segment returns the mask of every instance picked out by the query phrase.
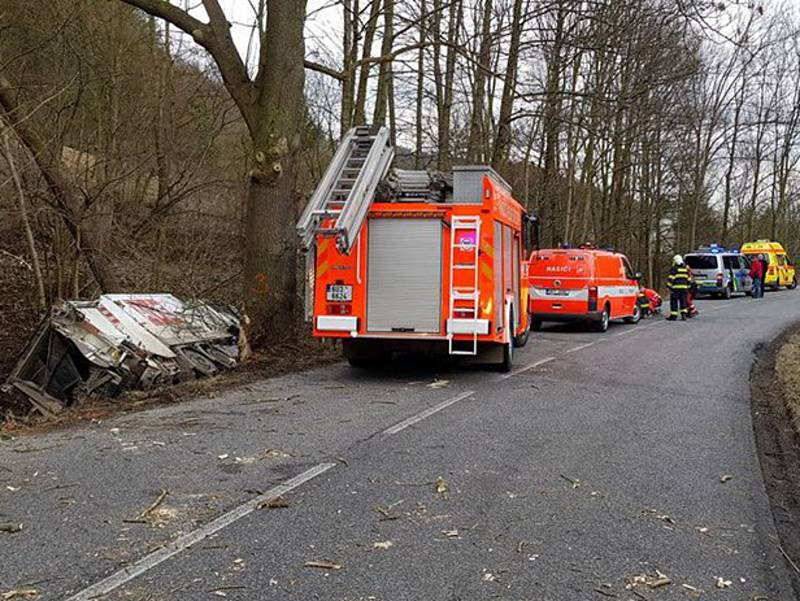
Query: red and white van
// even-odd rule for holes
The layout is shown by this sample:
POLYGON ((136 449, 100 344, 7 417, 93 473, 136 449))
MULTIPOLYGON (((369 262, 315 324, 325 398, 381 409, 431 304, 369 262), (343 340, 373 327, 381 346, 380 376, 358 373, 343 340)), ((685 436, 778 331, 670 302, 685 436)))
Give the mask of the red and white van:
POLYGON ((627 258, 622 254, 589 246, 577 248, 549 249, 535 251, 531 254, 528 267, 529 305, 533 328, 538 330, 545 321, 560 322, 584 321, 592 324, 597 331, 605 332, 611 319, 623 319, 626 323, 637 324, 641 316, 637 299, 641 274, 634 272, 627 258))

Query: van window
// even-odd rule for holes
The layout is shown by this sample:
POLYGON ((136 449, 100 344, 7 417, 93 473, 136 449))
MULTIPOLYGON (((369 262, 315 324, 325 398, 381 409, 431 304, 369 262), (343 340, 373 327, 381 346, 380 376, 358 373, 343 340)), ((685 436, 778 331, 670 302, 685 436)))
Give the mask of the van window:
POLYGON ((741 267, 738 256, 732 255, 724 255, 723 260, 725 269, 739 270, 741 267))
POLYGON ((624 270, 624 274, 626 278, 631 280, 634 279, 635 273, 630 265, 629 261, 626 257, 622 257, 622 261, 624 270))
POLYGON ((708 254, 710 255, 689 255, 684 258, 686 263, 692 270, 714 270, 718 269, 717 255, 708 254))

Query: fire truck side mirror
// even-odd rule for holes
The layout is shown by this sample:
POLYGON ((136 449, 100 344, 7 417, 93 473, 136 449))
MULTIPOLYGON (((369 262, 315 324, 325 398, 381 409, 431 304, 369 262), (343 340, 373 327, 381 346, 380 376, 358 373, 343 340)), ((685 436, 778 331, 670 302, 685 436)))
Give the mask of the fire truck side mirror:
POLYGON ((523 229, 524 235, 524 246, 526 253, 539 248, 540 228, 540 223, 537 216, 530 214, 524 214, 524 225, 523 229))

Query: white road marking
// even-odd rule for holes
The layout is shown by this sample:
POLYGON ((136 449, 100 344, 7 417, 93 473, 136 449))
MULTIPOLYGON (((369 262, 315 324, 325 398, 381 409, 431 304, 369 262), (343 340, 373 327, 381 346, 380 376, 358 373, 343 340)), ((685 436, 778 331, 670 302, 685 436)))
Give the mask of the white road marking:
POLYGON ((270 499, 284 495, 301 485, 335 467, 335 463, 321 463, 275 487, 226 513, 204 526, 168 543, 163 547, 104 579, 70 597, 67 601, 89 601, 105 595, 141 575, 165 561, 253 512, 258 505, 270 499))
POLYGON ((592 346, 596 344, 596 340, 595 342, 591 342, 574 347, 569 349, 565 351, 565 354, 567 354, 579 351, 587 348, 592 346))
POLYGON ((634 329, 629 329, 622 332, 613 335, 613 337, 618 337, 634 333, 638 330, 634 329))
POLYGON ((475 395, 475 391, 468 391, 457 396, 442 402, 411 417, 406 419, 391 427, 383 431, 383 435, 394 435, 411 426, 458 402, 475 395))
POLYGON ((504 375, 499 378, 500 381, 503 381, 545 364, 555 360, 557 358, 554 356, 548 357, 533 363, 527 366, 523 367, 504 375))

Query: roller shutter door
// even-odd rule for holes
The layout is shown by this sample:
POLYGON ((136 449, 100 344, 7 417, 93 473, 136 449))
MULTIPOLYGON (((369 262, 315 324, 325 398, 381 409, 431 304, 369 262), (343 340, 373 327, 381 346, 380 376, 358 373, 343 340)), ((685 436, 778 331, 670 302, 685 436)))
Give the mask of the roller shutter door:
POLYGON ((374 332, 409 331, 427 333, 439 333, 441 328, 440 316, 441 300, 442 222, 436 219, 379 218, 370 220, 368 234, 369 241, 367 281, 367 331, 374 332))

